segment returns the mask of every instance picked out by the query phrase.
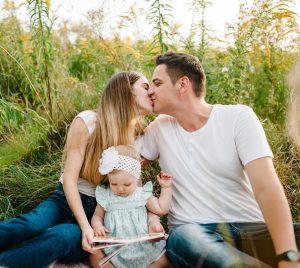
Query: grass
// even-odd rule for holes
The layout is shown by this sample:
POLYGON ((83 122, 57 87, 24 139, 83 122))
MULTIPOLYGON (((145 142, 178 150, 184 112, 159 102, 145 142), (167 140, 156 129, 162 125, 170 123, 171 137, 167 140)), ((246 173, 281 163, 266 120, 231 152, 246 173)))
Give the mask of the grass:
POLYGON ((4 220, 16 215, 28 212, 32 209, 41 201, 46 199, 57 186, 59 177, 61 172, 61 152, 59 151, 48 154, 40 150, 36 150, 33 155, 32 155, 20 163, 11 166, 6 168, 2 168, 0 172, 1 179, 0 182, 0 220, 4 220))
MULTIPOLYGON (((45 145, 32 151, 27 157, 18 163, 6 167, 2 167, 0 171, 0 206, 0 221, 19 214, 28 212, 40 202, 46 199, 57 186, 58 180, 61 173, 61 159, 63 147, 63 141, 59 140, 56 147, 50 148, 45 145)), ((277 172, 285 190, 291 209, 292 214, 294 221, 300 221, 300 182, 299 178, 300 172, 300 153, 296 149, 289 141, 285 133, 285 129, 267 120, 263 123, 274 154, 274 162, 277 172)), ((150 180, 154 183, 154 194, 159 195, 160 191, 159 186, 155 179, 160 169, 157 161, 150 164, 143 172, 143 183, 150 180)), ((60 140, 64 133, 51 138, 60 140)), ((161 217, 165 227, 166 225, 166 217, 161 217)))

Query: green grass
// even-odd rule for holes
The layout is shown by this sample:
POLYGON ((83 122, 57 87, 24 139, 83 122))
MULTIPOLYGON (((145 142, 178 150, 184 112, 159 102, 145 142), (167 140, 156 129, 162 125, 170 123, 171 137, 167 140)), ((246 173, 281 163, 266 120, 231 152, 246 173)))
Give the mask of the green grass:
POLYGON ((61 152, 52 152, 48 154, 37 149, 32 155, 20 163, 11 166, 6 168, 2 168, 0 172, 0 220, 3 220, 19 214, 28 212, 36 206, 40 202, 46 199, 57 186, 58 184, 58 179, 61 172, 61 152))

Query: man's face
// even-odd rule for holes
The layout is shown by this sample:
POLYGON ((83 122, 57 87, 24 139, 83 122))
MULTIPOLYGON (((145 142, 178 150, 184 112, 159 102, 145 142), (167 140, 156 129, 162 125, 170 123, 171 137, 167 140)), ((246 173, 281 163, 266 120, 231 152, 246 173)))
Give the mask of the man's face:
POLYGON ((153 82, 148 91, 148 94, 151 99, 153 107, 153 111, 156 113, 160 113, 169 114, 173 108, 173 104, 176 99, 176 83, 174 86, 167 72, 167 67, 164 63, 156 67, 153 73, 152 79, 152 83, 153 82))

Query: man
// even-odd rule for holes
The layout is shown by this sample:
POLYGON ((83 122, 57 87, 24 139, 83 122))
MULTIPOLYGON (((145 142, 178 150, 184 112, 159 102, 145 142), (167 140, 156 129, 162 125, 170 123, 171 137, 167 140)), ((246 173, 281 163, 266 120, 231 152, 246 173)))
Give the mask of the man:
POLYGON ((297 246, 300 242, 300 227, 296 225, 297 238, 296 242, 289 206, 282 186, 278 178, 272 162, 273 155, 269 146, 262 126, 251 108, 243 105, 212 105, 205 102, 205 74, 198 59, 189 54, 168 52, 157 57, 156 64, 152 79, 154 84, 149 88, 148 93, 153 103, 154 112, 161 114, 147 127, 143 140, 142 156, 150 160, 158 158, 161 168, 173 176, 173 197, 168 219, 170 234, 167 244, 167 253, 174 267, 255 267, 276 267, 278 262, 279 267, 300 267, 300 259, 297 246))

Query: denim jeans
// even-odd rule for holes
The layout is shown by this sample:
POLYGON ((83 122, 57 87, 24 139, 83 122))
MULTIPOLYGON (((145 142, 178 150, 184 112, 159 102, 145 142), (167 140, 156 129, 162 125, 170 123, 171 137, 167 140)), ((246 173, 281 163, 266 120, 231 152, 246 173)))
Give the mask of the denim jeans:
MULTIPOLYGON (((69 207, 64 194, 63 189, 60 183, 58 189, 46 200, 38 205, 33 211, 5 221, 0 222, 0 265, 11 268, 17 267, 27 268, 44 267, 55 260, 71 262, 82 261, 88 257, 88 253, 82 250, 81 241, 81 230, 72 212, 69 207)), ((95 198, 80 194, 83 206, 88 219, 90 221, 96 206, 96 202, 95 198)))
MULTIPOLYGON (((274 247, 269 233, 264 223, 221 223, 217 224, 191 224, 181 225, 171 230, 167 243, 167 254, 173 266, 183 268, 187 267, 191 268, 200 267, 252 267, 277 267, 274 247)), ((300 224, 295 224, 294 226, 298 248, 300 245, 300 224)))

